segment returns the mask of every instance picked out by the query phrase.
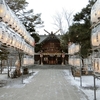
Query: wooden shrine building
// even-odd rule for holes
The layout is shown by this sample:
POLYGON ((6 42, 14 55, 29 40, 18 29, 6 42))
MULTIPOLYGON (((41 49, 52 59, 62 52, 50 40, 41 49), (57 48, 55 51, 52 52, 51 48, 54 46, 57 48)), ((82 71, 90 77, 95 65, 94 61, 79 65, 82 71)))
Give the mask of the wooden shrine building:
POLYGON ((64 64, 65 62, 65 54, 62 50, 60 44, 60 39, 56 36, 58 35, 54 35, 56 34, 52 32, 50 34, 48 31, 49 35, 47 35, 47 37, 40 42, 41 44, 41 51, 36 55, 39 55, 40 64, 42 65, 43 63, 43 65, 46 64, 51 65, 60 64, 64 64))

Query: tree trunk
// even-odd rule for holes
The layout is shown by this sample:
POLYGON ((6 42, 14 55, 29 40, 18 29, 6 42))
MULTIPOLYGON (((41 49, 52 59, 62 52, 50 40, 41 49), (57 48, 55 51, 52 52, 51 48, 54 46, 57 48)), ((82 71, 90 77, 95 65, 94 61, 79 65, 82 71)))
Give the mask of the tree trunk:
POLYGON ((8 70, 8 77, 10 77, 9 72, 9 63, 7 58, 7 62, 8 70))
POLYGON ((1 61, 1 75, 2 73, 2 59, 1 61))

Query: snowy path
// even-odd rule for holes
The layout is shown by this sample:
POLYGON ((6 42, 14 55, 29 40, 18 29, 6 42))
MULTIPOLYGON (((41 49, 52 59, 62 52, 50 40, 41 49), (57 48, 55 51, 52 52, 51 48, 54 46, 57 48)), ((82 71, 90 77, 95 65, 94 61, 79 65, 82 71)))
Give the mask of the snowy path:
POLYGON ((69 80, 66 80, 65 78, 65 74, 63 70, 61 69, 44 69, 46 70, 41 69, 41 71, 39 68, 38 72, 31 80, 28 84, 19 84, 19 87, 12 87, 10 86, 9 88, 7 87, 0 88, 0 100, 88 100, 84 94, 76 87, 71 85, 69 80))

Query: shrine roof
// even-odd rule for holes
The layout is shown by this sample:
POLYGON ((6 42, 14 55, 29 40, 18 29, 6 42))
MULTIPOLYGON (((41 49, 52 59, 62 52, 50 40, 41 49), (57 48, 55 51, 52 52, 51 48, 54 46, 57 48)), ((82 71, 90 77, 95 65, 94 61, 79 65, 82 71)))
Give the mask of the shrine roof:
MULTIPOLYGON (((43 41, 51 39, 52 41, 51 35, 52 34, 48 35, 39 35, 40 39, 38 43, 38 44, 43 42, 43 41)), ((62 35, 55 35, 53 34, 54 37, 60 40, 61 36, 62 35)))

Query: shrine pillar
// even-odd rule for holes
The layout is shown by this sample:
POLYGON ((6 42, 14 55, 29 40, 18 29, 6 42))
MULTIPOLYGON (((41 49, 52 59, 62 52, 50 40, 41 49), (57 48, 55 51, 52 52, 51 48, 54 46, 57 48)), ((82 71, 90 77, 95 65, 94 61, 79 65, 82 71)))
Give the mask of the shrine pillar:
POLYGON ((62 65, 64 65, 64 63, 65 53, 62 53, 62 65))
POLYGON ((42 66, 43 64, 43 55, 44 54, 40 53, 41 63, 42 66))

